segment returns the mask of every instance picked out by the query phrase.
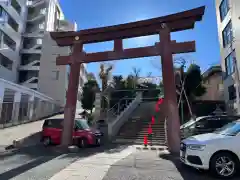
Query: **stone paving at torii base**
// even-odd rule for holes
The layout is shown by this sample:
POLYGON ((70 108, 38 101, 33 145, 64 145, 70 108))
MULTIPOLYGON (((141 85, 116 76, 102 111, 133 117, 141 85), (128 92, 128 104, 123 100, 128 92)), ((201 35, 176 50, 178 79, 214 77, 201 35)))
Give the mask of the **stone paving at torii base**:
POLYGON ((139 150, 134 146, 130 146, 120 152, 116 152, 110 153, 104 152, 76 161, 58 173, 53 176, 50 180, 116 180, 193 180, 213 180, 214 178, 210 177, 208 172, 201 172, 195 169, 190 168, 186 167, 179 162, 178 158, 171 158, 169 159, 166 157, 170 157, 166 151, 150 150, 139 150), (161 155, 163 156, 161 159, 161 155))

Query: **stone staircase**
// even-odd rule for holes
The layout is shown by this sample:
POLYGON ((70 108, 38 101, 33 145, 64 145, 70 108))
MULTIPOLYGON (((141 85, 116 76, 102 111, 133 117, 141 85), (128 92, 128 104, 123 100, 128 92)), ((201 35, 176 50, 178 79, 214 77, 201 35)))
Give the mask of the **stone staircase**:
POLYGON ((155 122, 152 126, 153 137, 152 138, 152 145, 165 145, 165 123, 163 114, 163 110, 160 106, 160 110, 157 114, 155 111, 155 106, 156 102, 143 102, 139 104, 139 105, 135 110, 130 116, 128 120, 120 129, 114 141, 114 142, 119 143, 126 143, 143 144, 143 142, 144 136, 148 134, 148 127, 151 120, 152 115, 156 116, 155 117, 155 122))

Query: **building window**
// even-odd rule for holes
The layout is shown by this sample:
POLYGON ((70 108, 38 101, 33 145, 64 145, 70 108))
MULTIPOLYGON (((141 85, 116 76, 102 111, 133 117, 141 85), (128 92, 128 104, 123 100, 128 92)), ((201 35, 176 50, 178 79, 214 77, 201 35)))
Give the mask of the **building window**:
POLYGON ((16 49, 16 42, 13 40, 7 35, 2 31, 0 31, 0 44, 1 48, 9 48, 15 51, 16 49))
POLYGON ((222 33, 223 39, 223 46, 225 47, 231 43, 232 43, 233 38, 232 25, 231 21, 230 21, 225 28, 222 33))
POLYGON ((58 80, 59 78, 59 71, 52 71, 52 79, 54 80, 58 80))
POLYGON ((3 8, 4 7, 0 6, 0 21, 1 23, 5 23, 6 22, 8 18, 8 14, 7 13, 3 8))
POLYGON ((221 91, 223 90, 223 84, 221 83, 219 84, 218 85, 218 90, 221 91))
POLYGON ((232 85, 228 87, 229 100, 235 100, 236 98, 236 87, 235 89, 234 85, 232 85))
POLYGON ((226 76, 227 76, 231 75, 234 71, 235 69, 234 68, 235 66, 234 65, 235 51, 234 51, 229 55, 227 55, 229 56, 225 58, 225 62, 226 72, 226 76))
POLYGON ((0 55, 0 65, 10 70, 12 70, 13 62, 6 57, 1 54, 0 55))
POLYGON ((19 13, 17 14, 21 14, 21 7, 17 1, 18 0, 11 0, 11 4, 14 9, 19 13))
POLYGON ((230 8, 229 5, 229 1, 227 0, 222 0, 222 1, 219 8, 221 21, 223 21, 227 14, 230 8))
POLYGON ((17 33, 18 31, 19 25, 17 23, 14 19, 9 16, 8 17, 8 23, 17 33))
POLYGON ((5 9, 0 6, 0 21, 4 23, 7 22, 15 31, 19 31, 18 30, 19 24, 18 26, 17 22, 4 10, 5 9))

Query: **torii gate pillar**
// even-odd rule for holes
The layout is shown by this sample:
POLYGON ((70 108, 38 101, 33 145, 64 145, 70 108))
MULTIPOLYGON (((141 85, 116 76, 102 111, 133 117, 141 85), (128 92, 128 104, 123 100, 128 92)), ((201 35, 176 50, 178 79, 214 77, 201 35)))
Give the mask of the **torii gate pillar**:
POLYGON ((179 130, 180 125, 178 108, 177 104, 176 89, 174 71, 172 52, 171 45, 171 37, 169 28, 168 28, 164 23, 162 28, 160 31, 160 42, 165 45, 163 46, 162 47, 162 53, 161 57, 162 65, 162 71, 164 90, 164 103, 165 115, 167 127, 167 135, 168 145, 170 152, 175 153, 179 153, 180 145, 180 128, 179 130))

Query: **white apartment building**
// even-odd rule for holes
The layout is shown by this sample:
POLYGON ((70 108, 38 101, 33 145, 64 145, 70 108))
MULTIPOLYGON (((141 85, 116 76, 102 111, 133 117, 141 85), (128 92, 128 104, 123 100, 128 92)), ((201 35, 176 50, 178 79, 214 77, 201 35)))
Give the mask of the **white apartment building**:
POLYGON ((21 49, 22 41, 22 33, 23 33, 25 29, 26 13, 27 11, 26 0, 1 0, 0 3, 0 59, 0 78, 1 78, 17 83, 18 81, 18 68, 20 63, 20 59, 19 50, 21 49))
MULTIPOLYGON (((58 0, 0 0, 0 29, 1 31, 0 36, 1 40, 0 57, 0 78, 19 84, 42 93, 52 98, 62 104, 64 104, 68 80, 68 74, 69 70, 68 66, 56 67, 55 62, 56 56, 63 54, 65 55, 70 53, 70 49, 57 47, 56 45, 52 45, 50 36, 49 35, 49 31, 72 31, 76 30, 76 24, 70 23, 64 19, 64 16, 59 4, 58 0), (53 83, 56 87, 53 93, 53 83)), ((81 93, 82 86, 87 80, 86 75, 86 65, 82 66, 79 90, 81 93)))
POLYGON ((219 41, 220 45, 221 61, 221 65, 223 73, 224 96, 226 104, 228 105, 228 109, 230 113, 240 113, 239 108, 240 107, 239 100, 239 75, 238 71, 240 70, 240 0, 216 0, 216 10, 218 29, 219 41))

